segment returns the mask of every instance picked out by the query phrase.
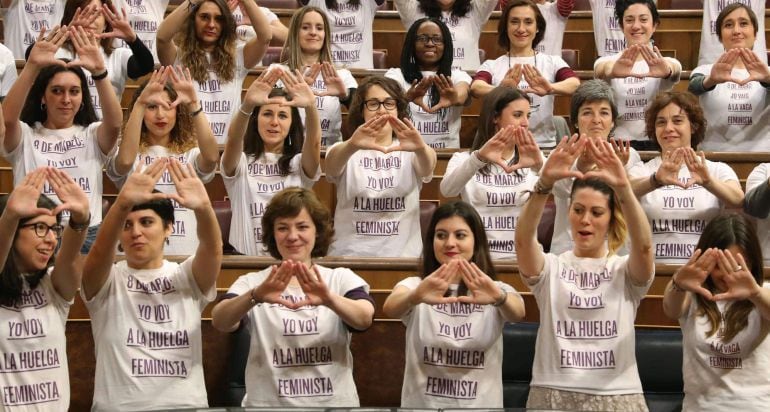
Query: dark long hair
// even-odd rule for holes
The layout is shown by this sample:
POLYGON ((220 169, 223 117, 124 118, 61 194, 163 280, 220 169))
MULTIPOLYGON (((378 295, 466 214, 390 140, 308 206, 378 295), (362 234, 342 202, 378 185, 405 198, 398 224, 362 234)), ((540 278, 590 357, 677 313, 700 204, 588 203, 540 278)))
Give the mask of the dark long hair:
MULTIPOLYGON (((288 175, 291 171, 290 164, 293 157, 297 154, 301 152, 304 141, 304 129, 297 107, 291 107, 291 124, 287 135, 283 143, 283 148, 281 156, 278 161, 278 166, 282 176, 288 175)), ((247 156, 251 156, 255 159, 259 158, 265 151, 264 142, 259 132, 258 123, 259 114, 264 106, 259 106, 251 113, 245 133, 244 144, 244 152, 247 156)), ((284 96, 288 97, 286 91, 281 88, 274 88, 269 95, 269 97, 284 96)))
MULTIPOLYGON (((351 132, 356 130, 359 126, 365 123, 363 113, 364 110, 368 110, 364 106, 368 90, 373 86, 378 86, 384 90, 390 97, 396 100, 397 104, 397 115, 399 119, 410 118, 410 113, 409 104, 399 83, 392 79, 379 75, 374 75, 366 78, 360 83, 353 95, 349 108, 348 123, 348 127, 351 132)), ((349 139, 349 135, 347 138, 343 137, 343 141, 349 139)))
MULTIPOLYGON (((25 281, 30 289, 37 287, 39 283, 50 267, 54 265, 55 255, 51 256, 44 269, 28 274, 24 274, 19 271, 15 249, 15 244, 18 234, 18 227, 24 224, 33 218, 31 217, 20 220, 14 235, 11 249, 8 255, 4 266, 0 272, 0 305, 8 307, 14 306, 21 297, 25 281)), ((50 198, 45 195, 41 194, 37 203, 37 207, 52 210, 57 206, 50 198)), ((10 195, 5 195, 0 198, 0 214, 5 211, 10 195)), ((57 225, 61 220, 61 214, 56 214, 57 225)))
MULTIPOLYGON (((528 97, 518 89, 506 86, 498 86, 484 96, 475 137, 471 147, 471 151, 478 150, 490 139, 497 133, 497 127, 494 121, 500 116, 502 112, 511 102, 522 99, 529 102, 528 97)), ((511 160, 512 164, 517 163, 519 158, 518 147, 514 146, 514 158, 511 160)), ((483 175, 488 175, 490 171, 490 165, 485 165, 480 171, 483 175)), ((518 175, 523 171, 517 170, 515 173, 518 175)))
MULTIPOLYGON (((65 6, 60 24, 69 26, 78 8, 85 9, 92 0, 67 0, 65 6)), ((100 40, 100 44, 106 56, 110 56, 114 49, 112 38, 104 38, 100 40)), ((105 24, 104 33, 110 32, 114 29, 105 17, 105 24)), ((105 4, 112 9, 113 5, 112 0, 100 0, 102 4, 105 4)), ((71 51, 74 51, 71 41, 67 40, 65 43, 65 47, 71 51)), ((117 10, 118 15, 120 15, 120 10, 117 10)))
POLYGON ((57 65, 50 65, 41 70, 35 80, 24 103, 19 119, 31 126, 36 122, 44 123, 47 119, 47 113, 42 103, 42 98, 49 83, 56 74, 64 72, 71 72, 77 75, 80 80, 82 99, 81 106, 75 115, 73 123, 85 127, 98 120, 97 116, 92 103, 90 94, 85 75, 80 67, 68 67, 57 65))
MULTIPOLYGON (((437 18, 441 18, 442 12, 440 5, 438 4, 436 0, 417 0, 419 4, 419 9, 427 16, 437 18)), ((472 10, 471 0, 456 0, 451 11, 451 16, 455 18, 464 17, 472 10)))
MULTIPOLYGON (((409 29, 406 35, 404 47, 401 56, 401 70, 405 80, 409 84, 416 80, 420 81, 423 77, 420 66, 416 59, 416 42, 417 32, 423 23, 430 22, 437 24, 441 31, 444 43, 443 54, 439 62, 439 67, 436 74, 442 74, 448 77, 451 77, 452 64, 453 60, 453 45, 451 33, 446 25, 439 19, 430 17, 427 17, 416 20, 409 29)), ((440 98, 439 90, 435 85, 431 85, 430 90, 431 99, 430 103, 432 107, 437 104, 440 98)), ((447 111, 443 108, 443 112, 447 111)))
MULTIPOLYGON (((696 248, 704 251, 709 248, 727 249, 732 246, 736 246, 742 250, 742 254, 756 282, 761 286, 763 282, 763 259, 761 246, 753 223, 745 216, 735 213, 717 216, 707 224, 702 233, 696 248)), ((732 302, 724 314, 724 328, 721 340, 728 343, 731 339, 748 325, 748 316, 754 308, 754 304, 750 300, 746 299, 732 302)), ((711 337, 719 330, 722 320, 722 316, 715 302, 708 300, 696 293, 696 301, 698 305, 698 315, 707 317, 712 329, 706 333, 706 337, 711 337)), ((704 287, 713 293, 717 290, 713 280, 710 275, 704 283, 704 287)))

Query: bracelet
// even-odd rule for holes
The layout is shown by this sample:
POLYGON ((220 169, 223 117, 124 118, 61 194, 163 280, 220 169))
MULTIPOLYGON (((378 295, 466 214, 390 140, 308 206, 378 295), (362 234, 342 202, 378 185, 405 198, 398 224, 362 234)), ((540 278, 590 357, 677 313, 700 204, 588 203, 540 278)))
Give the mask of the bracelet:
POLYGON ((676 282, 672 276, 671 283, 672 287, 670 288, 674 291, 679 292, 686 292, 686 289, 681 288, 676 282))
POLYGON ((493 303, 494 308, 495 307, 499 307, 506 303, 508 296, 508 292, 507 294, 504 290, 500 289, 503 295, 499 300, 493 303))
POLYGON ((94 75, 93 73, 91 77, 92 79, 92 80, 96 81, 105 79, 108 75, 108 71, 105 69, 106 70, 102 73, 94 75))
POLYGON ((88 217, 85 222, 79 223, 75 223, 73 219, 71 218, 69 219, 68 226, 73 230, 79 233, 80 233, 88 229, 90 222, 91 218, 91 214, 89 213, 88 217))
POLYGON ((542 182, 541 179, 538 179, 535 184, 533 189, 533 193, 534 192, 538 194, 545 195, 550 194, 552 190, 552 186, 550 187, 545 186, 542 182))
POLYGON ((656 172, 655 172, 651 174, 650 177, 649 181, 651 186, 656 189, 657 188, 659 188, 663 186, 663 184, 657 180, 656 176, 656 172))
POLYGON ((479 152, 479 150, 475 150, 470 154, 473 156, 479 161, 485 164, 486 164, 490 163, 480 157, 479 152))
POLYGON ((190 117, 194 117, 201 113, 203 110, 203 108, 201 104, 199 102, 199 109, 198 109, 195 111, 190 113, 189 115, 190 117))
POLYGON ((253 112, 253 108, 251 113, 243 110, 241 104, 239 107, 239 112, 244 115, 248 117, 252 117, 251 116, 253 112))
POLYGON ((250 293, 250 304, 253 306, 258 305, 256 304, 260 303, 254 296, 254 290, 256 289, 252 289, 250 293))

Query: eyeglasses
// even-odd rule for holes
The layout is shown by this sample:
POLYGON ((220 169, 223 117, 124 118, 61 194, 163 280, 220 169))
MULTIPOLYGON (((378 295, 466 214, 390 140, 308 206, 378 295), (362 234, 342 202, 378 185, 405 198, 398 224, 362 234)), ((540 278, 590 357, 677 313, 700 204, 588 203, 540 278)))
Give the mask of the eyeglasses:
POLYGON ((392 110, 396 109, 397 105, 397 101, 395 99, 389 98, 382 101, 375 99, 371 99, 364 102, 365 107, 370 111, 377 111, 382 105, 387 110, 392 110))
POLYGON ((416 37, 416 41, 421 43, 426 44, 430 41, 431 42, 435 45, 441 45, 445 42, 444 41, 442 37, 437 35, 432 36, 424 35, 420 35, 416 37))
POLYGON ((48 235, 49 231, 53 231, 56 238, 61 238, 64 228, 62 225, 57 224, 50 226, 42 222, 38 222, 36 223, 32 223, 21 225, 20 228, 33 227, 36 234, 39 238, 44 238, 48 235))

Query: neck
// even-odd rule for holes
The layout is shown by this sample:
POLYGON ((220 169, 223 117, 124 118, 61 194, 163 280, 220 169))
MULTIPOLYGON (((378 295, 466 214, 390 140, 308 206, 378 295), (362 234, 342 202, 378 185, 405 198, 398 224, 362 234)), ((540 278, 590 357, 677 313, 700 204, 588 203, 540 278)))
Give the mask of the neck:
POLYGON ((284 141, 280 141, 282 142, 269 146, 265 145, 264 150, 266 153, 281 154, 283 153, 283 147, 284 141))
POLYGON ((309 66, 313 64, 321 62, 320 61, 320 51, 318 52, 313 52, 309 53, 303 52, 301 58, 303 67, 304 66, 309 66))
POLYGON ((126 258, 128 266, 133 269, 142 270, 159 269, 163 264, 163 255, 161 255, 150 259, 145 261, 139 261, 131 259, 127 254, 126 258))
POLYGON ((379 145, 385 147, 390 146, 393 142, 393 138, 392 131, 388 129, 383 129, 383 132, 379 133, 381 134, 376 137, 375 143, 379 145))
POLYGON ((439 63, 433 64, 434 65, 429 65, 421 63, 420 64, 419 62, 418 67, 420 71, 425 71, 438 72, 439 68, 439 63))
POLYGON ((607 257, 608 253, 606 247, 602 245, 602 247, 593 250, 573 248, 573 253, 576 257, 581 258, 602 258, 607 257))
POLYGON ((530 46, 525 47, 521 48, 516 48, 512 46, 509 50, 508 56, 511 57, 530 57, 535 55, 535 53, 534 49, 530 46))
POLYGON ((71 127, 74 125, 73 120, 75 119, 71 119, 64 121, 57 121, 53 119, 49 116, 47 120, 42 123, 45 128, 53 130, 63 129, 71 127))
POLYGON ((160 136, 150 134, 146 134, 146 140, 150 146, 161 146, 168 147, 170 140, 170 134, 167 134, 160 136))

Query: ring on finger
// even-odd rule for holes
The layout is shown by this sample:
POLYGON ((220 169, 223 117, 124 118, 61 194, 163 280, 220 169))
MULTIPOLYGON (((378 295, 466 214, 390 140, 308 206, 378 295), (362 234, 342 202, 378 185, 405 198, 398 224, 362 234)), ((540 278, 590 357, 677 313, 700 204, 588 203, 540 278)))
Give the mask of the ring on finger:
POLYGON ((741 271, 743 269, 741 265, 737 265, 734 271, 735 272, 741 271))

